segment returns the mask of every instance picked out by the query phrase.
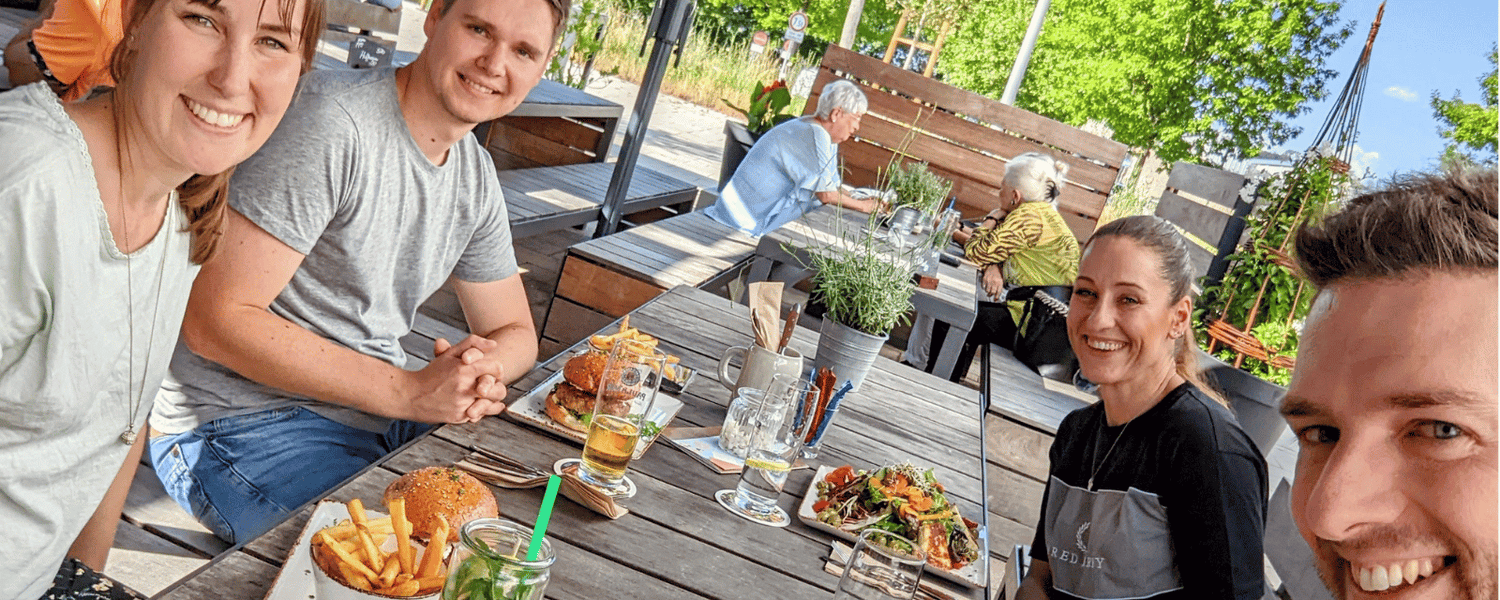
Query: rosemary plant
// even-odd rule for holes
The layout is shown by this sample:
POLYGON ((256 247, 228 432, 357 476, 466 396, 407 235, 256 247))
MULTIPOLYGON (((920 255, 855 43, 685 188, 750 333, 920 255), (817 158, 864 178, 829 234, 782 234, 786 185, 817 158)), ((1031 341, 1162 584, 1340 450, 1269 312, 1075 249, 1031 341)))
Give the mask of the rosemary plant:
POLYGON ((934 215, 948 195, 952 188, 952 182, 937 175, 930 170, 926 163, 909 162, 904 164, 894 164, 886 174, 886 187, 896 193, 892 207, 909 206, 929 216, 934 215))

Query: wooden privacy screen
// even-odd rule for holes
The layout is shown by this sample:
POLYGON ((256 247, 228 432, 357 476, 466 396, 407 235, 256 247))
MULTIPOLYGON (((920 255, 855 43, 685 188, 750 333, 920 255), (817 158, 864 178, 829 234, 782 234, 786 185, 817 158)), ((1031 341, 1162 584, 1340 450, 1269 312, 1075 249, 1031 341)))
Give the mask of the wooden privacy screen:
POLYGON ((1126 145, 1079 129, 836 46, 828 46, 804 114, 814 114, 822 86, 838 78, 852 79, 869 98, 869 109, 855 138, 840 145, 846 184, 873 187, 898 153, 904 161, 925 161, 934 172, 953 181, 958 207, 966 218, 976 218, 996 207, 1006 160, 1032 150, 1053 155, 1069 164, 1068 184, 1060 197, 1059 210, 1080 240, 1086 239, 1095 227, 1127 152, 1126 145))
POLYGON ((1193 237, 1214 249, 1210 250, 1197 243, 1188 244, 1190 258, 1196 277, 1206 277, 1205 286, 1213 286, 1223 278, 1227 268, 1226 257, 1235 251, 1245 225, 1244 219, 1253 207, 1240 198, 1240 191, 1246 180, 1244 176, 1214 168, 1178 161, 1172 168, 1166 188, 1160 198, 1155 215, 1171 222, 1193 237))

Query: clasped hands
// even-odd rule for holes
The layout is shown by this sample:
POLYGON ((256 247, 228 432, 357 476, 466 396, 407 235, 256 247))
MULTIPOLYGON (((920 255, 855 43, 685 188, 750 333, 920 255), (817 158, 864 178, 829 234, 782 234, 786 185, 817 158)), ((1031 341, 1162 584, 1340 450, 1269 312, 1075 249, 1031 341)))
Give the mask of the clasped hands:
POLYGON ((431 423, 456 423, 477 422, 485 416, 499 414, 507 408, 503 401, 507 394, 504 364, 498 355, 499 342, 475 335, 471 335, 455 345, 440 337, 434 343, 434 359, 423 369, 412 373, 414 388, 407 396, 412 420, 431 423))

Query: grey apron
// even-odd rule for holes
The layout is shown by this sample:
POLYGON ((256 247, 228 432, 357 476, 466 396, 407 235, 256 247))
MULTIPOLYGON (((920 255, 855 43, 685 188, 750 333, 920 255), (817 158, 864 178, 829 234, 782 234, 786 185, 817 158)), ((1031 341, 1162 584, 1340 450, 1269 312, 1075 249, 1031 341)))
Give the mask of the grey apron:
POLYGON ((1182 588, 1167 523, 1166 511, 1157 495, 1132 488, 1127 491, 1106 490, 1094 491, 1068 485, 1054 475, 1050 479, 1044 524, 1048 559, 1054 588, 1081 598, 1093 600, 1119 600, 1147 598, 1182 588))

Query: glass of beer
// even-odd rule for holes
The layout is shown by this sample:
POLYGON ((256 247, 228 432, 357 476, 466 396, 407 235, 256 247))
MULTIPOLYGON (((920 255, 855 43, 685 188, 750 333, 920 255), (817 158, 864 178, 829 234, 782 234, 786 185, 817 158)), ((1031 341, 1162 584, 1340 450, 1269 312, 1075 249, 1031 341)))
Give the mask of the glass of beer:
POLYGON ((648 419, 667 359, 663 352, 630 340, 619 340, 614 344, 601 376, 593 414, 589 419, 587 436, 579 472, 580 479, 610 495, 621 496, 627 493, 625 474, 644 430, 657 426, 648 419))
POLYGON ((744 426, 749 430, 746 457, 740 480, 734 490, 722 490, 714 494, 722 506, 736 514, 758 523, 780 527, 790 524, 790 517, 776 502, 786 482, 790 470, 802 447, 811 419, 797 417, 798 400, 816 392, 816 387, 809 380, 776 375, 768 388, 765 401, 760 404, 754 417, 744 426))

